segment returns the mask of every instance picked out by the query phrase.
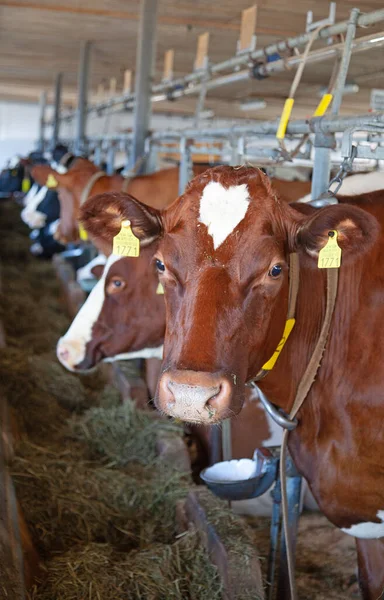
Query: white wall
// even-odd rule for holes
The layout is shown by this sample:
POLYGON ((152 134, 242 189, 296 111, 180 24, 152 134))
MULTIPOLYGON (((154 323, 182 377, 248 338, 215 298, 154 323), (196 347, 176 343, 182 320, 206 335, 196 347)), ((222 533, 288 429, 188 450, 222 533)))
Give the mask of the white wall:
POLYGON ((0 169, 3 168, 8 159, 17 154, 24 156, 34 149, 38 138, 39 110, 38 104, 21 103, 0 101, 0 169))

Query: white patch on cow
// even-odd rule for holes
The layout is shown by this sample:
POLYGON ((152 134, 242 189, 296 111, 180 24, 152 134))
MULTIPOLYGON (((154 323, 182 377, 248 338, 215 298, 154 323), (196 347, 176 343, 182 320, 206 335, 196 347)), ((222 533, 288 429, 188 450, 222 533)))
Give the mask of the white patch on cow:
POLYGON ((66 174, 68 170, 65 166, 61 164, 54 161, 52 161, 50 165, 53 170, 60 174, 66 174))
MULTIPOLYGON (((378 190, 384 189, 384 172, 380 171, 375 171, 368 173, 356 174, 345 178, 339 191, 338 190, 338 195, 353 196, 378 190)), ((311 202, 311 195, 309 194, 298 200, 298 202, 311 202)), ((334 183, 331 187, 332 192, 336 187, 337 183, 334 183)))
POLYGON ((250 201, 248 189, 247 185, 245 184, 224 188, 219 182, 211 182, 204 188, 200 203, 200 213, 199 218, 200 222, 206 225, 213 241, 215 251, 234 230, 237 226, 245 217, 250 201))
POLYGON ((74 371, 76 366, 84 360, 86 353, 86 347, 92 338, 92 329, 99 316, 102 309, 105 298, 105 282, 110 266, 122 258, 119 256, 111 255, 108 260, 102 276, 77 314, 66 334, 59 340, 57 347, 57 356, 60 362, 70 371, 74 371))
POLYGON ((123 360, 143 359, 156 358, 162 360, 163 358, 163 345, 153 348, 146 348, 136 351, 129 352, 116 355, 112 357, 108 357, 104 359, 104 362, 113 362, 123 360))
POLYGON ((92 260, 83 267, 77 270, 76 278, 78 282, 83 281, 87 279, 95 279, 95 275, 91 272, 93 267, 101 265, 105 265, 107 261, 107 257, 103 254, 99 254, 92 260))
POLYGON ((358 538, 367 539, 375 539, 379 538, 384 537, 384 510, 378 510, 376 517, 382 521, 381 523, 369 522, 364 522, 353 525, 349 528, 341 528, 343 532, 358 538))
POLYGON ((39 185, 36 183, 34 183, 31 187, 30 189, 24 197, 23 200, 23 205, 25 208, 28 204, 37 193, 38 193, 39 189, 39 185))
POLYGON ((60 219, 57 219, 57 220, 51 223, 48 227, 48 231, 49 235, 54 236, 57 231, 58 227, 60 223, 60 219))
POLYGON ((36 228, 39 229, 45 226, 47 216, 37 210, 38 205, 42 202, 48 190, 44 185, 39 191, 39 192, 32 197, 21 213, 21 217, 24 222, 32 229, 36 228))

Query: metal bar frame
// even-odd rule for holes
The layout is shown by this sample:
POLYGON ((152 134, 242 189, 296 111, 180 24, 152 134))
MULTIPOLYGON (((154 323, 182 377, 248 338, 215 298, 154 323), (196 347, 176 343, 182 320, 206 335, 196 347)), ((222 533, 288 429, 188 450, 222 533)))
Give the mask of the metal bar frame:
POLYGON ((84 152, 86 144, 86 126, 88 110, 87 104, 88 100, 88 88, 89 74, 90 60, 91 42, 85 41, 82 45, 80 55, 78 78, 78 102, 76 114, 75 150, 75 154, 81 154, 84 152))
POLYGON ((145 140, 148 134, 151 111, 151 86, 155 56, 156 40, 156 28, 158 4, 158 0, 142 0, 141 5, 140 27, 139 31, 137 47, 136 72, 136 80, 135 84, 136 94, 136 99, 134 111, 134 121, 133 144, 130 167, 133 168, 139 158, 143 156, 145 148, 145 140))
MULTIPOLYGON (((330 134, 325 134, 318 133, 315 137, 315 155, 311 191, 312 200, 319 198, 328 188, 330 179, 331 165, 331 150, 334 144, 334 136, 330 134)), ((343 93, 350 62, 352 51, 352 46, 356 31, 359 14, 359 10, 353 7, 347 26, 347 30, 345 42, 331 108, 331 115, 337 116, 341 106, 343 93)))
POLYGON ((45 113, 47 102, 47 91, 42 91, 40 95, 39 106, 39 137, 37 147, 39 151, 43 152, 45 145, 45 113))
POLYGON ((62 73, 58 73, 55 80, 54 110, 53 123, 52 132, 51 145, 52 151, 57 144, 59 140, 60 130, 60 119, 61 101, 62 89, 63 75, 62 73))
MULTIPOLYGON (((243 55, 237 55, 223 62, 210 65, 208 76, 209 80, 205 82, 207 90, 239 81, 254 76, 254 67, 259 76, 263 77, 285 70, 287 66, 297 66, 300 62, 300 56, 293 56, 289 58, 265 63, 265 58, 271 57, 277 53, 283 54, 294 49, 298 49, 306 45, 310 37, 311 33, 306 33, 277 42, 243 55), (233 72, 215 78, 215 76, 229 70, 233 72), (238 71, 243 66, 246 70, 238 71)), ((170 97, 175 98, 200 92, 203 80, 208 75, 203 71, 195 71, 170 82, 163 82, 152 86, 152 102, 163 101, 170 97)), ((126 106, 131 106, 135 104, 135 94, 125 94, 94 105, 89 107, 89 112, 106 110, 118 104, 126 106)), ((352 48, 353 52, 372 48, 376 45, 384 45, 380 32, 366 37, 355 40, 352 48)), ((308 63, 331 58, 339 51, 343 44, 332 44, 309 54, 308 63)), ((357 27, 364 27, 384 21, 384 8, 370 13, 359 15, 356 23, 357 27)), ((319 32, 318 39, 327 40, 332 37, 347 32, 349 22, 345 21, 325 28, 319 32)), ((73 112, 62 116, 62 118, 69 119, 73 118, 73 112)), ((147 37, 146 43, 150 42, 151 38, 147 37)))

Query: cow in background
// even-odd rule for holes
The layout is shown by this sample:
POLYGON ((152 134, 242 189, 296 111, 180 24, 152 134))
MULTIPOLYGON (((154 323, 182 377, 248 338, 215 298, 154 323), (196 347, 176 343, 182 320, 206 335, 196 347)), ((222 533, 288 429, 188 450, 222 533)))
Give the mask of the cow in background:
MULTIPOLYGON (((57 232, 57 239, 64 243, 79 241, 79 213, 81 204, 89 197, 107 192, 118 192, 122 190, 137 197, 150 206, 160 209, 168 205, 178 197, 179 170, 177 166, 146 175, 140 175, 127 179, 118 174, 109 176, 105 174, 91 162, 85 159, 78 159, 72 169, 67 174, 61 174, 49 167, 34 173, 37 178, 46 180, 50 173, 58 183, 57 188, 61 205, 60 222, 57 232), (92 178, 95 178, 96 174, 100 174, 99 178, 92 183, 92 178)), ((194 165, 194 175, 205 172, 206 166, 194 165)))

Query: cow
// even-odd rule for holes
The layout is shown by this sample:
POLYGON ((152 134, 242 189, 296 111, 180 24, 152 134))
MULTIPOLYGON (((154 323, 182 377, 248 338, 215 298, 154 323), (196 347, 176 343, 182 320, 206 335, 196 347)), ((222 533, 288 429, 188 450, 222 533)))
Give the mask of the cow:
MULTIPOLYGON (((73 372, 82 372, 94 368, 99 362, 123 359, 162 357, 165 328, 165 315, 164 296, 158 293, 159 284, 157 271, 153 263, 153 256, 157 249, 157 241, 142 248, 138 259, 111 255, 112 245, 108 248, 109 256, 101 279, 93 290, 75 318, 68 331, 59 341, 57 347, 57 356, 63 366, 73 372)), ((242 413, 232 424, 231 433, 232 454, 234 458, 252 458, 256 446, 275 446, 281 444, 281 429, 265 412, 254 390, 248 390, 242 413)), ((110 199, 109 194, 87 199, 82 209, 82 223, 97 245, 105 245, 104 230, 108 225, 108 216, 103 220, 103 208, 110 199)), ((271 500, 268 492, 263 499, 249 503, 245 502, 235 506, 235 510, 260 514, 271 514, 271 500)), ((198 441, 199 447, 204 449, 203 456, 199 454, 199 466, 207 464, 210 445, 210 429, 199 428, 193 432, 198 441)), ((150 379, 149 388, 152 397, 155 392, 159 370, 156 370, 150 379)), ((311 499, 306 495, 307 506, 311 499)))
POLYGON ((274 403, 289 414, 301 378, 309 362, 321 328, 326 302, 326 271, 317 267, 318 254, 327 242, 329 232, 336 232, 342 255, 337 298, 327 344, 319 371, 307 397, 297 416, 299 426, 289 435, 289 450, 298 469, 308 482, 321 510, 335 526, 356 538, 360 587, 364 600, 383 598, 384 582, 384 482, 382 471, 384 405, 381 397, 384 373, 380 366, 384 342, 382 255, 384 244, 381 227, 384 222, 384 192, 380 190, 358 196, 343 198, 339 204, 316 210, 309 207, 303 213, 279 200, 266 176, 253 167, 216 167, 195 178, 178 201, 164 211, 157 211, 117 195, 104 203, 104 242, 110 241, 118 231, 122 220, 129 219, 133 232, 143 245, 159 240, 154 260, 165 294, 167 324, 164 343, 164 358, 155 401, 159 409, 166 414, 193 423, 215 423, 240 412, 244 400, 246 383, 254 378, 276 349, 284 329, 288 303, 288 269, 290 253, 297 252, 300 264, 300 281, 294 327, 274 367, 259 385, 274 403))
MULTIPOLYGON (((178 196, 179 174, 179 167, 174 167, 161 170, 152 174, 135 176, 131 178, 126 178, 118 174, 108 176, 92 163, 85 159, 78 159, 72 169, 67 174, 61 174, 49 167, 40 170, 41 176, 45 181, 50 173, 58 183, 57 187, 61 206, 60 223, 57 233, 57 239, 64 243, 79 241, 79 212, 81 204, 89 197, 103 193, 123 190, 153 207, 162 208, 174 200, 178 196)), ((194 165, 194 175, 205 171, 207 166, 194 165)), ((34 174, 39 181, 39 177, 34 170, 34 174)))

